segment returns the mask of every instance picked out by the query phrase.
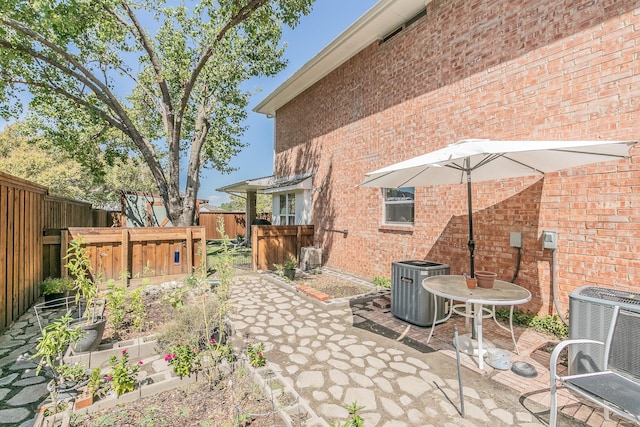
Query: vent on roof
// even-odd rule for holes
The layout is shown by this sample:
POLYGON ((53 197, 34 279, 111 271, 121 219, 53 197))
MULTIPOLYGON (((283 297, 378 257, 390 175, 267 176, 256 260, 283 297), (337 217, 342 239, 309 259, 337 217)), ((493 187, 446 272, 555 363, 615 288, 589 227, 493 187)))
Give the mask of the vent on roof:
POLYGON ((382 38, 381 43, 385 42, 392 38, 408 27, 427 14, 426 7, 419 12, 415 15, 409 19, 400 26, 382 38))

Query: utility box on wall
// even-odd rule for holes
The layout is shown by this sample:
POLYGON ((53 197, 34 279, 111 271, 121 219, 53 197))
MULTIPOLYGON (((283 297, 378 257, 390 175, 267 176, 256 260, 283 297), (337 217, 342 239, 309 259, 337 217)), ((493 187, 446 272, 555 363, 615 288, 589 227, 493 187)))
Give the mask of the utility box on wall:
POLYGON ((306 271, 321 267, 322 263, 322 249, 313 247, 302 247, 300 257, 299 266, 302 270, 306 271))

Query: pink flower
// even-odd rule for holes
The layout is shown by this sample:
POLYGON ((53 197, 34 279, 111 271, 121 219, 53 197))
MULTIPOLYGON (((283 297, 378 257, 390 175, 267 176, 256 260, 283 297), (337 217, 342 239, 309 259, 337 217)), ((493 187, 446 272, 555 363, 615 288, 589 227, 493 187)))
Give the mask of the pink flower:
POLYGON ((125 349, 123 349, 122 352, 123 355, 127 353, 127 350, 125 349))
POLYGON ((106 381, 111 381, 113 377, 112 375, 108 375, 106 378, 106 381))
POLYGON ((262 357, 262 352, 258 352, 257 356, 258 354, 258 357, 262 357))
POLYGON ((171 354, 167 354, 164 359, 165 361, 169 361, 171 358, 171 354))
POLYGON ((175 359, 177 357, 175 353, 172 354, 172 359, 175 359))
POLYGON ((216 342, 217 341, 213 338, 211 338, 210 342, 212 343, 210 344, 215 344, 216 342))
POLYGON ((137 363, 140 365, 144 364, 143 363, 143 361, 141 360, 137 363))

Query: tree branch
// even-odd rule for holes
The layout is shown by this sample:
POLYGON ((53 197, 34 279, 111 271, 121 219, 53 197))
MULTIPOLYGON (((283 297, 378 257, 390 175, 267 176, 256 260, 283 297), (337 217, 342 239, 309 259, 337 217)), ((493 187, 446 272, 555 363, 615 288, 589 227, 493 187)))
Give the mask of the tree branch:
MULTIPOLYGON (((202 70, 214 53, 213 46, 209 46, 196 65, 188 81, 185 86, 179 109, 178 114, 182 115, 186 108, 194 86, 202 70)), ((238 12, 216 35, 215 42, 219 42, 226 34, 229 30, 247 19, 257 10, 266 4, 270 0, 251 0, 248 4, 241 8, 238 12)))

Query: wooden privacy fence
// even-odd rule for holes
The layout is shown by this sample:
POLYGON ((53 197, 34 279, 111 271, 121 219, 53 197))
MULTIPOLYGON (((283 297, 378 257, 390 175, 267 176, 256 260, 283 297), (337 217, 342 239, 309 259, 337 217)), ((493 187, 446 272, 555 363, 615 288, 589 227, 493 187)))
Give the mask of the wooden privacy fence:
POLYGON ((274 270, 274 264, 278 264, 282 265, 286 259, 292 255, 299 258, 302 247, 309 246, 313 246, 314 240, 314 225, 294 225, 292 226, 252 226, 251 232, 252 238, 252 262, 253 270, 274 270))
POLYGON ((181 279, 197 270, 206 269, 206 243, 204 227, 136 228, 71 228, 67 231, 63 231, 56 241, 52 238, 48 240, 49 244, 61 244, 61 253, 65 254, 70 240, 81 238, 85 243, 94 273, 100 274, 103 280, 121 280, 125 284, 130 283, 134 284, 141 283, 144 278, 153 282, 181 279))
MULTIPOLYGON (((44 265, 52 254, 43 254, 43 240, 49 229, 56 229, 59 235, 59 230, 72 226, 110 226, 111 212, 92 209, 90 204, 48 195, 47 188, 13 176, 0 172, 0 333, 9 326, 34 304, 40 295, 39 283, 50 275, 56 277, 55 270, 48 267, 47 273, 55 273, 45 275, 44 265)), ((58 266, 59 273, 60 256, 59 251, 54 257, 58 266)))
MULTIPOLYGON (((199 225, 206 228, 206 240, 213 240, 222 239, 223 236, 218 232, 218 219, 223 218, 225 234, 230 238, 233 239, 240 235, 246 238, 246 214, 243 212, 199 212, 199 225)), ((271 213, 258 213, 255 217, 260 219, 271 220, 271 213)))

